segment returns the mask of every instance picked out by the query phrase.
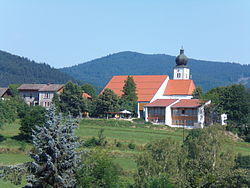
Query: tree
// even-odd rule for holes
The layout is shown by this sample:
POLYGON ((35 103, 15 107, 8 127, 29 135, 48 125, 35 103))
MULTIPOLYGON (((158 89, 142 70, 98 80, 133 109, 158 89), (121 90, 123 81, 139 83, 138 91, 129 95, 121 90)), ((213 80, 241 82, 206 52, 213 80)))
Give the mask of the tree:
POLYGON ((120 170, 117 165, 114 164, 112 160, 108 155, 107 153, 103 151, 98 149, 99 150, 92 150, 92 151, 85 154, 82 158, 82 166, 77 173, 77 179, 78 185, 79 187, 92 188, 97 188, 102 187, 107 188, 118 187, 120 181, 119 177, 120 173, 120 170))
POLYGON ((43 126, 46 120, 46 115, 45 117, 46 112, 45 108, 44 108, 40 106, 33 106, 28 108, 24 116, 21 120, 21 125, 19 129, 20 131, 20 135, 21 139, 27 140, 25 141, 31 142, 32 140, 32 131, 36 129, 37 126, 43 126))
POLYGON ((76 122, 69 118, 66 120, 62 120, 61 117, 56 115, 54 105, 49 110, 46 116, 47 120, 43 127, 37 126, 32 135, 33 139, 34 148, 32 151, 31 156, 34 160, 29 167, 29 172, 32 174, 28 177, 27 181, 31 183, 33 187, 42 187, 40 188, 51 186, 56 188, 63 187, 73 187, 76 185, 75 172, 78 166, 79 158, 76 149, 78 146, 77 139, 74 134, 74 130, 76 127, 76 122))
POLYGON ((235 133, 236 133, 246 139, 247 139, 247 135, 250 134, 250 126, 249 128, 250 120, 250 92, 242 85, 231 85, 231 86, 215 88, 206 93, 204 97, 207 99, 212 100, 213 105, 215 108, 214 107, 214 112, 218 114, 226 113, 228 116, 228 122, 227 129, 235 133))
POLYGON ((157 182, 161 184, 160 182, 168 182, 165 187, 171 187, 171 183, 178 181, 178 160, 180 153, 180 146, 175 140, 169 139, 164 139, 156 141, 146 146, 146 151, 138 157, 137 162, 137 166, 138 170, 135 178, 135 182, 137 187, 149 187, 157 182), (171 177, 175 177, 171 179, 171 177))
POLYGON ((11 96, 15 97, 19 97, 19 92, 17 88, 21 85, 19 84, 11 84, 7 87, 10 89, 11 96))
POLYGON ((220 126, 210 126, 209 128, 203 129, 195 129, 190 132, 185 141, 182 150, 182 155, 184 159, 180 169, 184 181, 182 183, 179 187, 209 187, 216 184, 216 183, 224 181, 223 179, 230 174, 233 170, 235 164, 234 159, 234 155, 231 151, 227 150, 224 146, 225 140, 226 139, 222 129, 220 126))
POLYGON ((66 114, 70 114, 74 117, 75 117, 79 116, 82 112, 87 111, 88 111, 85 100, 82 96, 82 92, 81 88, 77 85, 71 82, 69 82, 65 84, 64 89, 62 93, 59 97, 59 100, 56 96, 54 102, 60 110, 62 112, 66 114))
POLYGON ((22 118, 27 110, 28 108, 27 104, 19 97, 9 97, 5 99, 7 100, 0 100, 0 126, 6 123, 10 123, 14 121, 18 118, 22 118))
POLYGON ((203 95, 203 92, 201 87, 197 87, 193 92, 192 97, 193 95, 193 99, 201 99, 203 95))
POLYGON ((249 164, 247 161, 249 157, 235 157, 234 153, 229 149, 225 145, 227 139, 224 129, 220 126, 214 125, 204 129, 194 129, 190 131, 182 146, 175 141, 170 139, 165 139, 159 140, 147 145, 145 152, 138 157, 137 162, 138 171, 135 177, 135 183, 136 187, 171 187, 171 186, 183 188, 200 187, 246 187, 250 182, 250 176, 249 164))
POLYGON ((111 89, 107 88, 99 95, 99 96, 96 102, 96 110, 98 114, 106 114, 106 115, 111 112, 117 112, 119 108, 118 103, 119 100, 118 97, 111 89))
POLYGON ((120 104, 121 110, 126 110, 124 109, 134 112, 132 113, 137 113, 136 109, 137 107, 137 101, 138 99, 136 91, 136 85, 134 81, 132 76, 128 76, 125 82, 123 89, 123 95, 121 97, 121 102, 120 100, 121 106, 120 104))
POLYGON ((91 96, 91 97, 96 98, 97 97, 96 90, 93 86, 94 85, 89 84, 85 84, 81 86, 82 90, 91 96))

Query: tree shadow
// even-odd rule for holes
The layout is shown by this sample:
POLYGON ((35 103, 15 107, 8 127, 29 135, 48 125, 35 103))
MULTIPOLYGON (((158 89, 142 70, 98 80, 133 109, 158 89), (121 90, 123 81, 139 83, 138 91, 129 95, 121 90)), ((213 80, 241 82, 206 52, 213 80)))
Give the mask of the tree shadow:
POLYGON ((0 142, 4 141, 5 140, 7 139, 4 137, 5 136, 0 135, 0 142))
POLYGON ((32 142, 28 140, 25 136, 21 135, 16 135, 12 137, 11 138, 18 141, 22 141, 27 143, 31 143, 32 142))

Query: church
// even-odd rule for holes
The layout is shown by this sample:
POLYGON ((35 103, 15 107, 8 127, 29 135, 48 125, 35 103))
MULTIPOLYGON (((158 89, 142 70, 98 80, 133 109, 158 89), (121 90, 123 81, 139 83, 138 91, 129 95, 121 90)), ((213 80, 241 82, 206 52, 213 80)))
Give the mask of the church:
POLYGON ((188 59, 184 53, 184 49, 180 49, 180 54, 176 58, 176 65, 173 72, 173 79, 170 79, 168 75, 139 75, 113 76, 112 78, 105 87, 111 89, 119 96, 121 97, 125 79, 126 80, 128 76, 132 76, 136 84, 138 100, 137 107, 138 118, 145 118, 145 121, 150 122, 167 125, 171 127, 176 127, 197 128, 204 128, 205 118, 204 106, 210 103, 210 101, 205 102, 197 99, 192 99, 192 94, 196 87, 195 86, 194 82, 191 78, 191 73, 189 68, 187 65, 188 59))

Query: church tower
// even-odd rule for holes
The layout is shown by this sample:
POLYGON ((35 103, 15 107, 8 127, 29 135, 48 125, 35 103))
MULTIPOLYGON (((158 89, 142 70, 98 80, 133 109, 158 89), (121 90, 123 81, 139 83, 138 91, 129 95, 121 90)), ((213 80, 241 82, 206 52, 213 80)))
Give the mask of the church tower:
POLYGON ((190 70, 187 66, 188 59, 184 54, 184 49, 182 48, 180 49, 180 53, 176 58, 176 66, 174 68, 174 78, 172 79, 177 80, 186 80, 190 79, 190 70))

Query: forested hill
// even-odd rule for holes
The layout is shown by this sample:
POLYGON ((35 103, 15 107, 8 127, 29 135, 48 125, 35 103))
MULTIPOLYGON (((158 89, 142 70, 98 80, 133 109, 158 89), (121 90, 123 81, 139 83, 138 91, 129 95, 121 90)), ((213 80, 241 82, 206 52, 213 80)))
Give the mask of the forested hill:
MULTIPOLYGON (((173 68, 175 65, 175 58, 176 57, 162 54, 150 55, 133 52, 121 52, 115 54, 104 57, 74 66, 61 69, 63 72, 67 73, 76 79, 83 80, 91 83, 95 85, 100 87, 104 87, 106 83, 110 80, 112 76, 117 75, 157 75, 168 74, 172 79, 173 72, 173 68)), ((240 83, 245 84, 248 88, 250 85, 250 65, 242 65, 235 63, 227 63, 207 61, 201 60, 189 59, 188 65, 191 69, 192 78, 195 82, 197 86, 202 86, 203 89, 206 90, 219 86, 223 86, 228 85, 235 83, 240 83)))
POLYGON ((2 51, 0 51, 0 87, 6 87, 10 84, 33 83, 65 83, 70 80, 74 80, 72 77, 56 69, 52 68, 48 65, 44 63, 43 64, 37 63, 26 58, 25 58, 18 56, 2 51))

